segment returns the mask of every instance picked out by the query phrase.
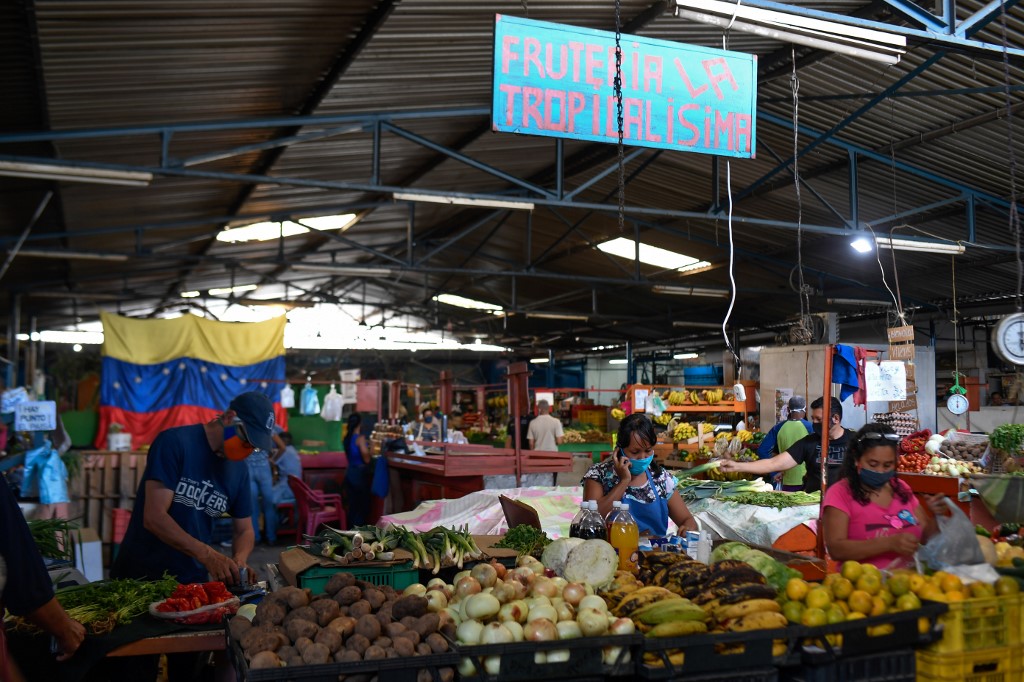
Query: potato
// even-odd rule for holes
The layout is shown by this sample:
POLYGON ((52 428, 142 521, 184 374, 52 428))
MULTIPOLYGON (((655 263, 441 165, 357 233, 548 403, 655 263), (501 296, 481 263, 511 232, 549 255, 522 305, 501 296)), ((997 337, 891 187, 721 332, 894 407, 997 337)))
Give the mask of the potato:
POLYGON ((280 626, 271 626, 274 628, 269 631, 272 635, 276 636, 280 642, 280 646, 288 646, 292 644, 292 640, 288 636, 284 628, 280 626))
POLYGON ((311 606, 303 606, 289 612, 281 624, 287 627, 289 623, 297 619, 306 620, 314 623, 318 622, 317 612, 311 606))
POLYGON ((276 598, 286 603, 292 610, 309 604, 311 595, 310 591, 290 586, 280 588, 280 589, 274 592, 276 598))
POLYGON ((305 662, 301 655, 297 653, 296 654, 286 659, 285 660, 286 664, 293 667, 298 666, 304 666, 305 662))
POLYGON ((282 660, 287 661, 290 657, 299 655, 298 651, 290 644, 281 647, 276 652, 282 660))
POLYGON ((311 639, 307 637, 302 637, 295 641, 294 647, 300 655, 304 652, 306 648, 312 645, 313 643, 311 639))
POLYGON ((339 616, 340 608, 337 602, 331 599, 321 599, 313 602, 311 605, 312 610, 316 613, 318 623, 321 627, 325 626, 339 616))
POLYGON ((416 647, 411 641, 405 638, 396 638, 393 643, 393 650, 401 657, 410 657, 416 655, 416 647))
POLYGON ((418 621, 417 617, 410 616, 406 616, 400 620, 401 624, 406 626, 406 628, 411 629, 416 625, 418 621))
POLYGON ((332 575, 325 588, 326 593, 330 595, 335 595, 346 587, 353 586, 355 582, 355 578, 351 573, 343 572, 332 575))
POLYGON ((269 596, 261 601, 257 606, 255 615, 253 621, 253 625, 261 625, 265 623, 269 623, 273 625, 280 625, 283 621, 287 614, 288 610, 287 604, 269 596))
POLYGON ((425 639, 428 635, 437 631, 440 624, 440 619, 438 613, 428 613, 419 618, 416 624, 412 629, 419 634, 421 639, 425 639))
POLYGON ((292 642, 295 642, 301 638, 305 637, 310 639, 314 639, 320 629, 316 623, 308 620, 300 619, 296 619, 287 624, 286 629, 287 635, 292 642))
POLYGON ((438 670, 440 677, 440 682, 452 682, 455 678, 455 669, 451 667, 443 667, 438 670))
POLYGON ((271 651, 262 651, 254 656, 250 662, 249 669, 267 669, 280 667, 282 662, 278 654, 271 651))
POLYGON ((391 585, 382 585, 376 588, 383 592, 387 601, 393 601, 397 599, 400 595, 391 585))
POLYGON ((379 637, 381 632, 381 626, 379 622, 376 618, 370 615, 365 615, 358 619, 354 629, 355 633, 361 634, 371 642, 379 637))
POLYGON ((422 639, 417 631, 411 629, 407 629, 399 635, 398 634, 398 638, 402 638, 407 639, 415 645, 419 643, 422 639))
POLYGON ((386 619, 387 622, 392 622, 393 618, 393 613, 392 608, 393 602, 385 602, 376 612, 379 617, 386 619))
POLYGON ((318 643, 313 643, 303 652, 302 657, 305 662, 310 665, 318 665, 328 663, 331 659, 330 651, 326 645, 318 643))
POLYGON ((364 616, 372 613, 372 609, 368 601, 360 600, 349 606, 349 615, 358 619, 364 616))
POLYGON ((228 624, 230 635, 233 640, 240 641, 246 632, 253 628, 252 623, 245 617, 236 615, 229 620, 228 624))
POLYGON ((377 586, 367 581, 357 579, 354 584, 359 587, 361 591, 369 588, 376 589, 377 586))
POLYGON ((417 673, 417 677, 416 682, 433 682, 433 676, 431 672, 427 669, 420 669, 417 673))
POLYGON ((366 649, 371 646, 370 640, 363 635, 358 633, 355 633, 345 641, 345 647, 358 653, 362 656, 366 649))
POLYGON ((352 584, 340 590, 334 597, 334 600, 341 606, 349 606, 362 598, 362 590, 352 584))
POLYGON ((384 649, 386 649, 393 646, 393 641, 390 637, 382 636, 374 640, 372 644, 379 646, 384 649))
POLYGON ((374 645, 367 648, 363 655, 364 660, 378 660, 386 658, 386 653, 384 649, 374 645))
POLYGON ((332 654, 338 650, 341 646, 343 641, 341 634, 336 631, 329 628, 322 628, 317 634, 313 641, 316 643, 321 643, 327 646, 332 654))
POLYGON ((394 602, 392 609, 392 615, 394 619, 400 621, 407 616, 412 616, 418 618, 427 613, 427 600, 423 597, 412 595, 405 595, 394 602))
POLYGON ((338 631, 344 639, 352 634, 357 620, 349 616, 339 616, 330 622, 327 626, 329 628, 338 631))
POLYGON ((406 626, 400 623, 396 623, 392 622, 385 626, 384 629, 385 634, 393 639, 403 632, 407 630, 406 626))
POLYGON ((397 659, 401 657, 397 651, 393 648, 385 649, 385 659, 397 659))
POLYGON ((444 623, 441 627, 439 631, 441 634, 453 640, 456 638, 456 632, 457 628, 454 622, 449 620, 444 623))
POLYGON ((372 610, 376 611, 383 605, 386 600, 384 593, 374 587, 373 589, 366 589, 363 591, 362 598, 370 603, 372 610))
POLYGON ((266 634, 266 632, 258 628, 252 628, 246 632, 239 638, 239 642, 242 648, 247 651, 252 647, 254 642, 262 635, 266 634))
POLYGON ((377 612, 378 613, 372 614, 378 621, 381 625, 382 629, 394 621, 391 618, 389 613, 377 612))
POLYGON ((432 653, 434 653, 429 645, 425 642, 421 642, 420 644, 416 645, 416 655, 429 655, 432 653))
POLYGON ((447 640, 440 633, 431 633, 424 641, 430 648, 433 653, 442 653, 447 652, 449 648, 447 640))
POLYGON ((335 653, 334 658, 335 661, 340 663, 349 662, 357 662, 362 661, 362 657, 359 652, 347 649, 342 649, 335 653))
POLYGON ((256 636, 250 640, 249 645, 244 650, 247 657, 251 660, 256 654, 266 651, 274 652, 281 647, 280 639, 273 633, 262 631, 256 631, 256 636))

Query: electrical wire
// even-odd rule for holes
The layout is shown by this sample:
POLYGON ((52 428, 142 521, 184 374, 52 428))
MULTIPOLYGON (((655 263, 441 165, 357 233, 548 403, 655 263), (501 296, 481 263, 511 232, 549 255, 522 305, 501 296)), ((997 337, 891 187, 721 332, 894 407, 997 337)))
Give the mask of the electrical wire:
MULTIPOLYGON (((727 218, 727 228, 729 248, 729 261, 728 270, 730 285, 730 302, 722 322, 721 328, 726 347, 733 357, 737 370, 737 378, 739 378, 741 371, 740 357, 733 345, 727 333, 727 327, 737 299, 737 290, 734 263, 735 251, 733 227, 733 200, 731 188, 731 163, 727 157, 726 162, 727 218)), ((728 49, 728 29, 723 33, 722 40, 723 50, 728 49)))

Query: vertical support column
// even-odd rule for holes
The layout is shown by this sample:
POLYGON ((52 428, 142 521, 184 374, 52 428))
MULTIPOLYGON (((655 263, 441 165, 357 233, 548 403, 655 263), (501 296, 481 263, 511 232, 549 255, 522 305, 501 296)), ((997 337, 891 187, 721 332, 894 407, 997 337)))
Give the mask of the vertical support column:
POLYGON ((966 210, 968 233, 968 241, 973 242, 975 241, 976 229, 976 206, 975 195, 971 194, 967 194, 967 201, 966 210))
POLYGON ((382 128, 381 122, 379 119, 374 122, 373 135, 372 164, 372 176, 371 183, 375 185, 381 184, 380 179, 380 148, 382 128))
POLYGON ((532 262, 532 220, 533 212, 531 211, 527 213, 526 220, 526 228, 525 251, 524 267, 529 269, 532 262))
POLYGON ((855 151, 849 150, 849 188, 850 220, 854 229, 860 229, 858 193, 858 180, 857 157, 855 151))
POLYGON ((438 400, 439 408, 443 413, 447 415, 451 413, 453 398, 453 376, 451 372, 447 370, 441 370, 439 379, 438 400))
POLYGON ((512 428, 512 445, 514 450, 515 464, 516 486, 520 488, 522 479, 522 452, 520 431, 521 427, 521 416, 529 410, 529 403, 528 379, 530 374, 528 363, 524 362, 518 362, 508 365, 508 383, 509 405, 511 410, 512 428))
POLYGON ((942 0, 943 21, 945 24, 944 31, 949 35, 953 35, 956 29, 956 18, 955 0, 942 0))
POLYGON ((547 388, 555 388, 554 367, 555 358, 553 349, 548 349, 547 378, 547 388))
POLYGON ((415 215, 415 202, 409 202, 409 214, 407 222, 406 233, 407 263, 410 267, 414 265, 413 250, 413 235, 415 215))
POLYGON ((634 363, 632 341, 628 340, 627 339, 626 346, 627 385, 632 385, 636 383, 636 369, 634 363))
POLYGON ((36 395, 34 392, 34 383, 37 358, 37 342, 34 337, 37 330, 37 316, 31 315, 29 319, 29 339, 26 355, 25 384, 34 399, 41 399, 45 396, 36 395))
MULTIPOLYGON (((826 345, 824 356, 824 370, 822 418, 822 431, 821 450, 819 463, 821 475, 821 505, 823 505, 827 484, 827 463, 831 414, 830 409, 830 403, 832 392, 832 363, 835 350, 833 345, 826 345)), ((826 556, 823 529, 820 522, 817 529, 817 556, 823 560, 826 556)), ((820 518, 825 507, 821 506, 820 518)))

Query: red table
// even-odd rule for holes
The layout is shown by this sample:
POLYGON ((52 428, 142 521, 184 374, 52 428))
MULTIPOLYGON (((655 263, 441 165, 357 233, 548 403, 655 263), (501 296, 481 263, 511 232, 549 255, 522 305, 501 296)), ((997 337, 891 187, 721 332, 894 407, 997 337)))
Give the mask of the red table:
POLYGON ((346 454, 342 452, 322 452, 315 455, 300 455, 300 459, 303 473, 302 478, 312 489, 332 493, 341 493, 343 483, 348 464, 346 454))

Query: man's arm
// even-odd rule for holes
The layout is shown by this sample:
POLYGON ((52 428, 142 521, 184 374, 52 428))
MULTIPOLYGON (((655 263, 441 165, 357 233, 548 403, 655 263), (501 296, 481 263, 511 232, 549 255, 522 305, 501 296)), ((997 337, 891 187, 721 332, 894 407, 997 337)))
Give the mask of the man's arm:
POLYGON ((763 459, 771 457, 777 441, 777 436, 781 426, 777 424, 766 433, 765 437, 759 445, 756 451, 759 459, 763 459))
POLYGON ((564 440, 564 435, 559 435, 555 438, 557 446, 563 444, 564 440))
POLYGON ((528 438, 528 449, 532 450, 535 449, 535 439, 531 438, 528 438))
MULTIPOLYGON (((143 520, 145 529, 152 533, 163 543, 184 554, 197 560, 207 569, 214 580, 235 584, 239 579, 238 567, 231 559, 223 555, 208 545, 194 538, 182 529, 168 513, 173 500, 173 491, 165 487, 161 481, 150 479, 145 482, 146 497, 143 520)), ((253 538, 250 537, 249 551, 251 553, 253 538)), ((246 519, 249 524, 250 533, 252 533, 251 520, 246 519)))
POLYGON ((80 623, 72 619, 54 597, 37 609, 26 615, 26 619, 55 637, 57 641, 58 649, 57 661, 64 661, 71 657, 78 649, 85 637, 85 627, 80 623))
POLYGON ((784 471, 797 466, 796 460, 791 456, 789 452, 785 452, 773 457, 752 462, 739 462, 732 460, 723 460, 720 465, 721 472, 734 472, 749 473, 759 475, 763 475, 778 471, 784 471))
MULTIPOLYGON (((255 541, 254 529, 252 523, 251 517, 232 518, 233 534, 233 560, 238 568, 248 565, 247 564, 248 559, 254 549, 255 541)), ((250 574, 250 582, 255 577, 250 574)))

